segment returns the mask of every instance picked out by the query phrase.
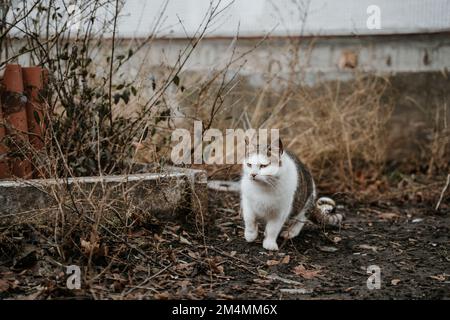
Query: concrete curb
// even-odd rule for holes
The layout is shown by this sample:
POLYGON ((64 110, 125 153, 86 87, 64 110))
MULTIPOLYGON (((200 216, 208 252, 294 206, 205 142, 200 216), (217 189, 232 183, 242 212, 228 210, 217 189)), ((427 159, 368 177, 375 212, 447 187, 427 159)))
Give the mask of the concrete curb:
MULTIPOLYGON (((21 220, 30 216, 39 216, 43 218, 52 216, 49 212, 66 207, 78 212, 91 213, 99 206, 109 219, 115 219, 118 213, 123 219, 132 214, 138 214, 143 217, 154 217, 170 219, 183 217, 182 221, 192 221, 206 223, 210 221, 207 214, 207 180, 205 171, 168 167, 157 173, 141 173, 125 175, 86 177, 59 179, 0 180, 0 224, 9 223, 13 220, 21 220)), ((140 165, 140 172, 147 167, 140 165)))

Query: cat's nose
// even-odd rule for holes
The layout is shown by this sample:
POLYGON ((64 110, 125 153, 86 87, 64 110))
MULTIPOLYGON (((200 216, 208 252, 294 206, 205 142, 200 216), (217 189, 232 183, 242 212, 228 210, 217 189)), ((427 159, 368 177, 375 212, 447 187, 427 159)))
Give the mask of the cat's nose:
POLYGON ((250 174, 251 178, 255 179, 253 178, 255 178, 257 174, 253 173, 250 174))

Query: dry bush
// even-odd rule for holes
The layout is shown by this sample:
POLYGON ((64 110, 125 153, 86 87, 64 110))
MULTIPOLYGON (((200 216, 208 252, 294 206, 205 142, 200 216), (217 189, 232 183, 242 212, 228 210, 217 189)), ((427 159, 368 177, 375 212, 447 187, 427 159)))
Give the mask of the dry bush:
POLYGON ((426 152, 429 156, 428 167, 428 174, 433 175, 434 173, 447 172, 450 170, 450 125, 448 122, 450 110, 447 105, 447 103, 432 110, 432 114, 431 114, 433 125, 430 129, 431 143, 425 145, 426 152))
MULTIPOLYGON (((171 112, 165 100, 168 88, 179 85, 179 74, 192 53, 223 8, 219 9, 220 0, 211 2, 204 20, 178 57, 177 61, 156 83, 150 82, 151 91, 145 92, 126 73, 135 54, 144 48, 151 48, 151 43, 157 35, 159 20, 155 22, 155 30, 147 39, 132 41, 129 48, 119 50, 116 37, 105 39, 102 34, 115 29, 122 1, 112 0, 90 0, 82 3, 82 29, 72 32, 67 22, 69 1, 62 1, 66 5, 56 6, 54 0, 28 2, 24 1, 12 2, 12 11, 18 15, 13 17, 11 30, 16 30, 14 37, 5 31, 1 33, 0 49, 9 48, 0 51, 1 65, 26 61, 48 69, 50 75, 49 88, 42 97, 45 101, 45 150, 34 150, 30 144, 21 149, 23 157, 33 157, 33 164, 38 167, 41 176, 56 179, 56 183, 51 190, 45 190, 49 197, 49 209, 20 213, 2 221, 0 228, 0 257, 3 262, 3 245, 9 241, 15 229, 32 227, 47 244, 53 258, 66 263, 76 256, 87 256, 90 264, 93 254, 98 256, 103 243, 111 242, 120 251, 124 251, 126 261, 131 253, 140 255, 146 261, 152 261, 151 257, 141 249, 128 244, 127 236, 136 226, 148 227, 157 211, 149 205, 144 208, 130 206, 129 198, 134 189, 125 183, 114 187, 104 184, 96 185, 96 192, 88 192, 75 183, 69 184, 68 179, 80 176, 134 173, 135 166, 131 163, 135 150, 134 146, 147 138, 156 138, 158 127, 171 128, 165 124, 170 120, 171 112), (108 15, 103 22, 98 16, 101 8, 106 8, 108 15), (103 24, 98 31, 92 26, 100 20, 103 24), (123 112, 126 108, 132 112, 123 112)), ((160 203, 170 200, 154 198, 145 200, 160 203)), ((161 169, 158 165, 160 159, 154 159, 156 172, 161 169)), ((158 180, 157 189, 164 188, 158 180)), ((117 257, 108 256, 110 263, 117 257)), ((139 74, 149 80, 149 74, 139 74)), ((100 252, 103 257, 108 255, 104 252, 100 252)), ((188 196, 179 193, 183 199, 188 196)), ((146 61, 140 60, 142 66, 146 61)))
MULTIPOLYGON (((378 77, 356 75, 356 80, 344 83, 339 82, 325 83, 312 88, 291 85, 281 90, 272 88, 270 82, 260 91, 247 84, 245 78, 238 78, 227 84, 232 90, 225 96, 220 96, 220 89, 226 87, 220 82, 205 89, 187 93, 181 100, 185 111, 189 114, 187 127, 192 126, 192 119, 201 120, 206 128, 208 124, 223 131, 228 128, 258 128, 279 129, 285 146, 299 156, 313 171, 318 180, 334 186, 339 191, 352 190, 355 182, 362 170, 374 178, 381 174, 385 162, 386 148, 385 140, 386 127, 392 108, 392 102, 383 97, 389 81, 378 77), (212 117, 217 95, 221 98, 222 106, 212 117)), ((239 166, 232 165, 205 166, 211 176, 218 178, 236 177, 240 170, 239 166)))
POLYGON ((287 147, 296 153, 303 161, 309 165, 316 174, 317 179, 335 183, 339 187, 339 191, 352 190, 358 174, 363 170, 369 175, 380 175, 385 161, 386 149, 385 139, 386 125, 392 109, 392 105, 382 99, 387 84, 386 80, 374 77, 358 77, 355 81, 344 83, 335 82, 322 85, 320 88, 300 90, 299 94, 294 94, 289 102, 282 106, 266 120, 267 126, 279 128, 285 138, 287 147))

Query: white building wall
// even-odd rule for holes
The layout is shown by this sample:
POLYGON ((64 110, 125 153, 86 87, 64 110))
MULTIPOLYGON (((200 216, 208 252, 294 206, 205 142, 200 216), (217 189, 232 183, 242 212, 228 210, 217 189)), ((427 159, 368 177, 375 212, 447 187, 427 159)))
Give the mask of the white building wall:
MULTIPOLYGON (((298 35, 303 31, 303 35, 341 35, 358 34, 362 35, 402 33, 417 33, 443 31, 450 31, 450 0, 237 0, 233 2, 229 0, 223 0, 219 8, 225 8, 208 35, 222 37, 230 37, 235 35, 238 29, 241 36, 262 36, 272 31, 271 35, 298 35), (371 5, 377 5, 380 9, 381 29, 367 29, 368 14, 366 9, 371 5), (302 19, 306 11, 306 19, 302 19)), ((119 22, 119 34, 123 37, 144 37, 150 34, 156 17, 163 10, 164 23, 160 29, 159 36, 183 37, 194 34, 208 10, 210 0, 169 0, 165 8, 166 0, 126 0, 122 15, 119 22)))

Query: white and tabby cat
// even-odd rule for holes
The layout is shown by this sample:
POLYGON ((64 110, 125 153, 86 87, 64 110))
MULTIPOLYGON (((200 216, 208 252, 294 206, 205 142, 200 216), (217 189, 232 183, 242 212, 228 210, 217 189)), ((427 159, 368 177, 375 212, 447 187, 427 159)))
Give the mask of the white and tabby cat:
POLYGON ((247 153, 243 165, 243 170, 241 182, 241 205, 243 217, 245 224, 245 239, 249 242, 255 241, 258 234, 258 219, 266 223, 263 247, 268 250, 278 250, 277 237, 288 219, 290 219, 286 230, 281 234, 285 238, 293 238, 299 234, 307 219, 316 223, 338 226, 342 222, 343 214, 335 213, 335 202, 329 198, 321 198, 316 201, 316 189, 312 176, 303 163, 293 154, 284 150, 280 139, 278 150, 271 150, 271 146, 256 146, 256 152, 247 153), (278 161, 271 161, 271 155, 275 152, 278 156, 278 161))

